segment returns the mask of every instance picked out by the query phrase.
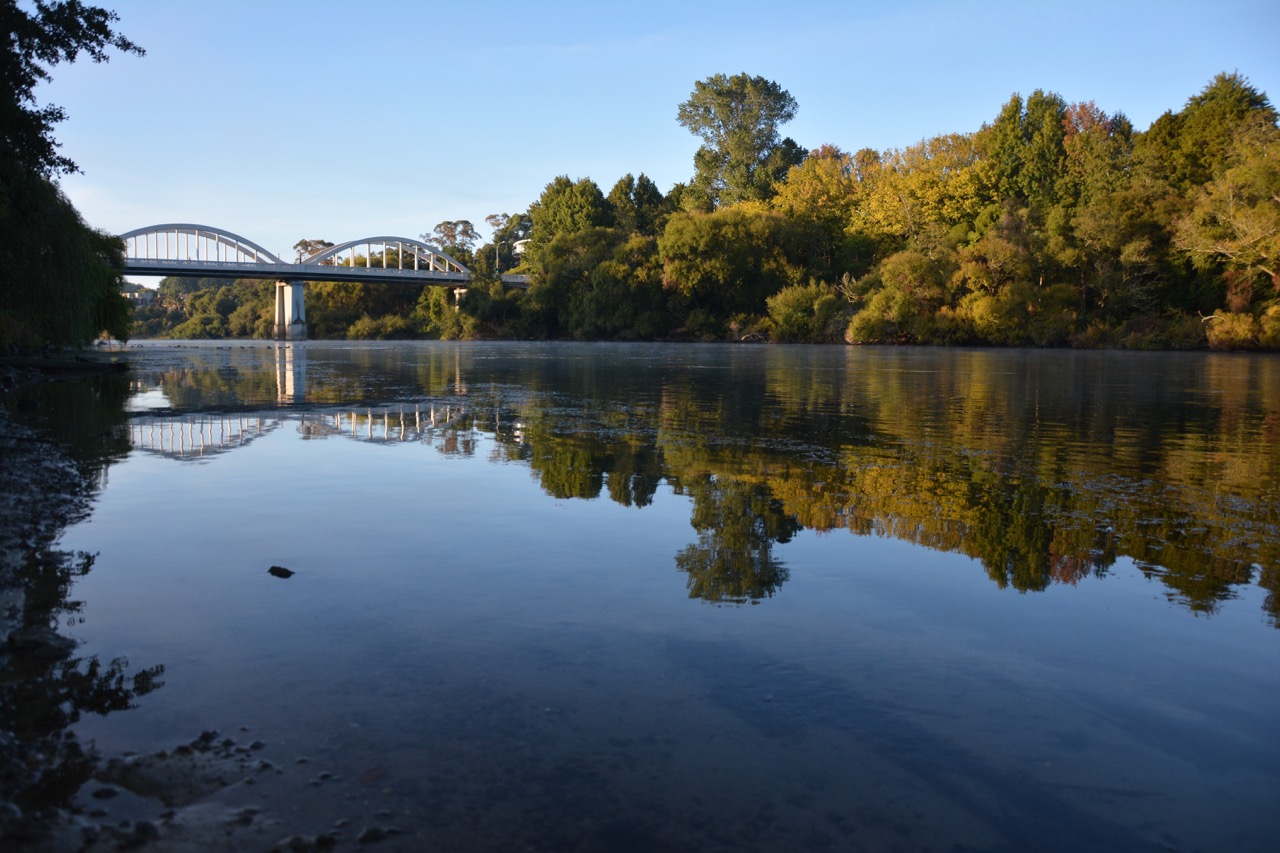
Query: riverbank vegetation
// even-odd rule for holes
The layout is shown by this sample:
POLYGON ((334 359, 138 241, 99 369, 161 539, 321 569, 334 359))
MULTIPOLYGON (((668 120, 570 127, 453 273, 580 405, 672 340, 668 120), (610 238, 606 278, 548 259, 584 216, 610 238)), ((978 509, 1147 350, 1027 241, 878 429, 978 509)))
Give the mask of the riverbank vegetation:
MULTIPOLYGON (((474 268, 478 280, 458 301, 444 288, 311 284, 307 293, 311 337, 658 339, 1155 348, 1279 349, 1280 341, 1280 132, 1273 104, 1238 73, 1222 73, 1186 102, 1139 132, 1125 116, 1039 90, 1010 98, 979 129, 937 136, 901 150, 846 150, 830 143, 806 152, 779 132, 798 106, 778 84, 745 74, 702 80, 678 111, 678 121, 702 139, 691 180, 662 193, 646 175, 625 175, 606 192, 590 178, 555 177, 524 214, 488 217, 496 238, 481 247, 470 221, 443 222, 427 237, 474 268), (527 292, 502 287, 495 270, 529 274, 527 292)), ((272 303, 268 285, 208 283, 183 296, 167 281, 156 304, 139 312, 138 334, 189 338, 269 334, 272 303)))

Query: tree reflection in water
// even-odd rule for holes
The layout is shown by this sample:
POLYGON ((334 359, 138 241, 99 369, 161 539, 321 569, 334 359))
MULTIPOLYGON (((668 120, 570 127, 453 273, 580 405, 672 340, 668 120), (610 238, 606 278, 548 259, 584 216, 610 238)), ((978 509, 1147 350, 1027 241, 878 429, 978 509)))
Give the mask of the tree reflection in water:
POLYGON ((160 687, 164 666, 157 665, 129 674, 129 662, 120 658, 104 664, 97 656, 76 656, 76 642, 58 631, 81 620, 82 603, 70 598, 76 580, 91 571, 93 556, 60 552, 51 547, 68 524, 83 516, 93 495, 102 488, 108 466, 129 451, 124 404, 130 389, 122 375, 24 387, 11 402, 21 421, 40 430, 38 435, 27 435, 21 428, 5 429, 16 434, 0 460, 0 470, 10 504, 3 519, 6 541, 21 542, 0 572, 0 595, 5 606, 0 643, 0 792, 6 807, 0 817, 0 838, 27 838, 39 833, 53 812, 67 808, 73 795, 93 774, 99 762, 91 747, 82 746, 70 728, 86 714, 104 715, 134 707, 137 699, 160 687))
POLYGON ((684 487, 694 502, 692 524, 698 532, 698 540, 676 555, 677 568, 688 574, 687 586, 691 597, 717 604, 755 602, 773 595, 789 577, 788 569, 772 556, 772 544, 787 542, 803 528, 764 487, 732 480, 722 481, 714 477, 703 477, 684 487))
MULTIPOLYGON (((1280 364, 1273 359, 1217 355, 810 348, 716 348, 601 345, 441 344, 333 352, 319 344, 295 348, 294 360, 311 358, 305 402, 313 406, 344 400, 431 398, 466 407, 470 415, 459 427, 492 434, 495 458, 529 465, 544 491, 557 499, 610 499, 623 506, 647 507, 663 481, 691 497, 697 541, 676 556, 692 595, 717 602, 754 601, 777 592, 787 575, 769 549, 801 529, 887 536, 976 558, 997 585, 1030 592, 1103 574, 1124 557, 1165 586, 1167 597, 1194 612, 1212 612, 1252 582, 1269 591, 1264 606, 1272 624, 1280 625, 1280 534, 1273 508, 1280 505, 1280 364)), ((190 353, 153 376, 176 408, 210 401, 275 399, 275 362, 270 350, 190 353)))
POLYGON ((95 656, 74 656, 75 642, 57 633, 56 625, 73 622, 82 604, 68 599, 74 580, 88 572, 94 559, 86 554, 74 555, 42 549, 27 559, 13 586, 24 593, 25 605, 20 626, 11 633, 3 652, 4 679, 0 684, 0 736, 11 740, 5 745, 2 784, 7 799, 29 817, 66 807, 74 794, 93 775, 98 757, 82 746, 69 729, 85 714, 105 715, 134 707, 136 699, 161 686, 162 664, 128 674, 129 661, 120 658, 104 664, 95 656))

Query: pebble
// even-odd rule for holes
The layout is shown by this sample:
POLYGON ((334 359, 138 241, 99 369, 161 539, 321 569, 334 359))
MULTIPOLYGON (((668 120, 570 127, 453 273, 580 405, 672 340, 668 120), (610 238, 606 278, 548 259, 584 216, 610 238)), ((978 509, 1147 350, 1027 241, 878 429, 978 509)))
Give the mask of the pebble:
POLYGON ((378 842, 383 840, 388 837, 386 831, 379 827, 366 827, 357 837, 357 842, 362 844, 378 842))

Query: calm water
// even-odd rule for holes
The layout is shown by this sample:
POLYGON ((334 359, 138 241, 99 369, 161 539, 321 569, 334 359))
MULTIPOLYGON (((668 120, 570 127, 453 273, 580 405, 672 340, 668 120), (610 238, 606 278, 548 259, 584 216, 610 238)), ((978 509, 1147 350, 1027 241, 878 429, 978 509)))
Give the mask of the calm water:
POLYGON ((349 819, 345 850, 359 826, 392 825, 403 831, 378 849, 696 850, 1077 849, 1273 850, 1280 813, 1280 359, 1271 357, 708 346, 527 344, 313 344, 146 346, 130 350, 135 364, 125 422, 107 431, 122 444, 87 521, 66 529, 61 547, 100 555, 70 593, 82 605, 66 632, 102 661, 126 657, 130 671, 163 666, 162 683, 126 711, 83 718, 74 731, 108 754, 174 747, 208 728, 258 741, 275 771, 211 795, 217 803, 256 803, 288 832, 317 832, 349 819))

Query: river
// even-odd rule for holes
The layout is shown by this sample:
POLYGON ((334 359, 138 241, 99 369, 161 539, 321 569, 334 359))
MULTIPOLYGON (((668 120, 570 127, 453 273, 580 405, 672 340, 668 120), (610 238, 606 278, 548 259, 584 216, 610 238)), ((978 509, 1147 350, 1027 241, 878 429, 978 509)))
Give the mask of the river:
MULTIPOLYGON (((475 850, 1272 849, 1280 822, 1280 360, 1274 356, 647 344, 146 342, 127 351, 133 368, 119 418, 92 434, 114 441, 89 517, 64 529, 59 548, 98 555, 70 587, 59 630, 80 643, 76 654, 145 676, 125 710, 82 714, 67 730, 108 756, 171 750, 205 731, 239 762, 234 775, 173 804, 249 808, 261 839, 329 834, 340 848, 475 850)), ((139 820, 152 802, 142 787, 101 775, 74 796, 81 808, 139 820)), ((32 419, 73 434, 78 410, 45 400, 32 419)))

